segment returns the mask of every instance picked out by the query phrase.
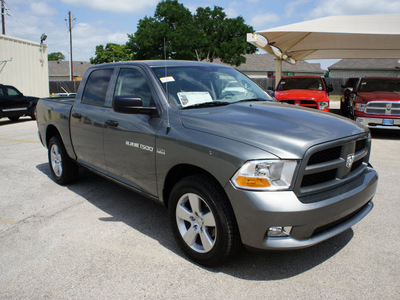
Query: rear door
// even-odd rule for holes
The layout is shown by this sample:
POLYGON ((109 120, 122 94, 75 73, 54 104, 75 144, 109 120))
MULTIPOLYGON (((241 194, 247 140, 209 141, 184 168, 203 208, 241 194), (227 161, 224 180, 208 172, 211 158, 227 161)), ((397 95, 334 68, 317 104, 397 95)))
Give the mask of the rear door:
MULTIPOLYGON (((156 141, 156 131, 160 122, 160 118, 143 114, 131 114, 117 113, 110 107, 107 117, 107 126, 105 127, 104 144, 106 161, 109 171, 113 174, 117 176, 119 180, 149 194, 156 196, 157 190, 155 169, 156 141)), ((117 78, 113 98, 117 96, 125 96, 135 98, 141 98, 145 107, 155 107, 155 93, 149 80, 144 71, 138 67, 120 68, 117 78)))
POLYGON ((104 152, 104 130, 107 119, 108 110, 105 106, 107 97, 111 97, 111 91, 110 84, 114 70, 112 67, 107 69, 98 69, 91 72, 86 82, 81 101, 75 102, 71 111, 71 119, 70 123, 71 129, 71 137, 75 152, 79 161, 84 164, 95 169, 106 170, 106 166, 104 152))

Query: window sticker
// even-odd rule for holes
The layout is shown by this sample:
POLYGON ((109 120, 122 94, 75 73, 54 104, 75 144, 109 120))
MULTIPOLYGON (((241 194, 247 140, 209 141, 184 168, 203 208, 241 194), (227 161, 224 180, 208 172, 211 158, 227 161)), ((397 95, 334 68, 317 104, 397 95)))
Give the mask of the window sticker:
POLYGON ((203 103, 211 102, 213 101, 211 95, 207 92, 179 92, 177 94, 183 108, 184 107, 203 103))
POLYGON ((160 80, 162 83, 174 82, 175 80, 172 76, 168 76, 166 77, 161 77, 160 80))

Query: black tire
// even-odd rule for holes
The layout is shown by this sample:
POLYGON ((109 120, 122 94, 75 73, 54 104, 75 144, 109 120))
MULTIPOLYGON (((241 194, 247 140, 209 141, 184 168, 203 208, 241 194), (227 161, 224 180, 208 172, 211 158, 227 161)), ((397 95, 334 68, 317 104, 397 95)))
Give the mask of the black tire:
POLYGON ((15 116, 13 117, 8 117, 9 120, 13 122, 15 122, 19 120, 20 116, 15 116))
POLYGON ((241 245, 239 232, 232 208, 227 197, 221 187, 207 176, 199 175, 184 178, 175 185, 171 193, 169 200, 169 213, 170 221, 175 238, 179 246, 188 257, 197 263, 210 267, 220 265, 237 253, 241 245))
POLYGON ((37 112, 36 107, 37 106, 32 107, 30 116, 32 120, 36 120, 36 116, 37 112))
POLYGON ((69 157, 61 140, 60 136, 53 136, 50 140, 48 146, 48 153, 49 165, 53 176, 56 182, 62 185, 68 184, 77 178, 78 172, 78 165, 69 157))

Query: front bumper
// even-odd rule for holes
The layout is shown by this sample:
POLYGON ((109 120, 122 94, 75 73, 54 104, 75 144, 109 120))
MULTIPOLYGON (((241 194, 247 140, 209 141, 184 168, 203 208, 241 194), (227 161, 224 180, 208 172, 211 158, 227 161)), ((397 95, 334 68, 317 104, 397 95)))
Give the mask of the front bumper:
POLYGON ((237 189, 230 184, 225 187, 236 217, 243 244, 252 248, 269 250, 276 249, 296 249, 311 246, 328 239, 348 229, 359 221, 369 213, 373 206, 372 199, 376 192, 378 177, 376 171, 369 166, 363 174, 352 181, 340 187, 317 194, 321 200, 313 203, 302 203, 293 191, 260 192, 246 191, 237 189), (285 237, 268 237, 268 229, 276 226, 293 226, 290 235, 285 237))
POLYGON ((370 128, 391 129, 400 129, 400 119, 381 118, 377 117, 360 117, 356 116, 356 122, 360 123, 370 128))

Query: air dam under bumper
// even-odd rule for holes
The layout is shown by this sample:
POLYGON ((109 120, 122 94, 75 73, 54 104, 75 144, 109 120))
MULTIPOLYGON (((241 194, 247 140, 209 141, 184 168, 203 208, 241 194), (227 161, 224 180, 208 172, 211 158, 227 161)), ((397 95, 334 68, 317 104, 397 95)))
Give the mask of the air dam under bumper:
POLYGON ((350 228, 368 214, 373 206, 372 199, 376 191, 378 179, 376 171, 371 167, 367 167, 363 174, 354 180, 342 186, 312 196, 321 200, 311 203, 302 203, 293 191, 259 192, 241 190, 237 189, 231 184, 226 185, 226 191, 230 199, 235 213, 243 244, 252 248, 269 250, 296 249, 308 247, 328 239, 350 228), (293 226, 290 235, 286 237, 268 237, 268 228, 276 226, 293 226))

